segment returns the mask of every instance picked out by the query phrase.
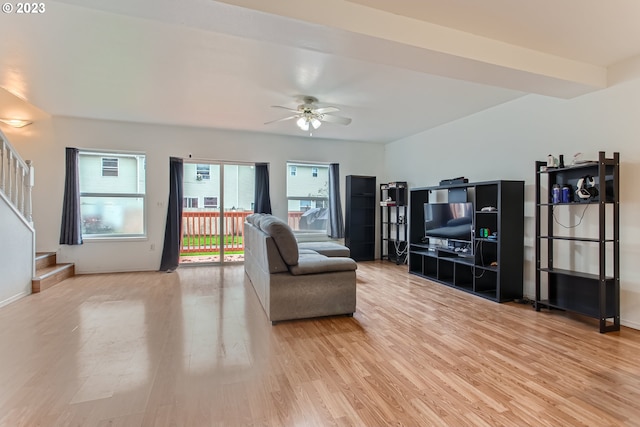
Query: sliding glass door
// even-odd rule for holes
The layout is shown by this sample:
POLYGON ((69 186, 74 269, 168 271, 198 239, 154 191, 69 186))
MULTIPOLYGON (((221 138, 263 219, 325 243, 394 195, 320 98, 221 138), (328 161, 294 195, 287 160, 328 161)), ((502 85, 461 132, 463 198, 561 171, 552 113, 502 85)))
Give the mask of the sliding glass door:
POLYGON ((200 160, 196 162, 185 162, 183 184, 184 194, 183 203, 181 264, 198 263, 218 264, 228 262, 244 262, 244 218, 253 212, 255 176, 254 164, 232 163, 200 160))

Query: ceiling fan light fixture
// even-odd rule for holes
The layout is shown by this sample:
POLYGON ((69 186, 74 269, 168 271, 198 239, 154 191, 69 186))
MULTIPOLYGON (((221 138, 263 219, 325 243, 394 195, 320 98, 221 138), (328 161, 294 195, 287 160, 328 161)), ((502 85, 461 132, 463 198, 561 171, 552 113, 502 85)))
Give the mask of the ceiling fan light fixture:
POLYGON ((300 129, 304 131, 308 131, 309 129, 309 121, 304 117, 300 117, 296 122, 297 125, 300 129))
POLYGON ((299 129, 312 135, 312 131, 320 128, 325 121, 336 124, 347 125, 351 123, 351 118, 343 117, 332 114, 341 110, 337 107, 331 106, 319 106, 315 104, 319 101, 314 97, 307 96, 301 99, 303 104, 298 105, 296 109, 290 108, 286 106, 272 105, 272 107, 286 110, 293 114, 282 118, 266 122, 265 124, 287 121, 294 121, 299 129))

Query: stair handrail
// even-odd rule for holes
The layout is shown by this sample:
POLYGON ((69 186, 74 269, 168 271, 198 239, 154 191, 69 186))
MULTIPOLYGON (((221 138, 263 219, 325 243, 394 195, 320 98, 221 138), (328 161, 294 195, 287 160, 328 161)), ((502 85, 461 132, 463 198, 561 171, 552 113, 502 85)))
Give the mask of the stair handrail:
POLYGON ((2 131, 0 129, 0 191, 9 202, 28 223, 33 227, 32 214, 32 189, 34 185, 34 170, 31 160, 24 161, 15 149, 10 143, 2 131))

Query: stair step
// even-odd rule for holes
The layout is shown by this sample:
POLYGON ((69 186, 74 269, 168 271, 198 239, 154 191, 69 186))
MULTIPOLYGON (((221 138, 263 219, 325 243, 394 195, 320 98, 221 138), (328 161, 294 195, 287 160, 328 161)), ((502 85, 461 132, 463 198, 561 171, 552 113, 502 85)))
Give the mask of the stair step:
POLYGON ((56 252, 38 252, 35 259, 36 263, 35 268, 37 270, 46 267, 51 266, 56 264, 56 252))
POLYGON ((72 263, 66 263, 64 264, 56 264, 37 269, 36 274, 32 281, 32 292, 37 293, 48 289, 66 279, 75 276, 75 265, 72 263))

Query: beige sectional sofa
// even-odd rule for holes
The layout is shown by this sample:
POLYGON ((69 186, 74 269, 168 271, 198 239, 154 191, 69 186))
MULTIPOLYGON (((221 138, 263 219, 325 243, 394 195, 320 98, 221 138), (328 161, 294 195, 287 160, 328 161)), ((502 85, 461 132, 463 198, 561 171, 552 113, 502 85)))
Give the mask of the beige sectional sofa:
POLYGON ((244 235, 245 255, 245 271, 251 282, 269 320, 273 323, 286 320, 335 315, 352 315, 356 308, 356 262, 347 256, 332 256, 336 255, 348 255, 348 248, 332 242, 306 243, 299 246, 291 229, 285 222, 272 215, 254 214, 246 218, 244 235))

